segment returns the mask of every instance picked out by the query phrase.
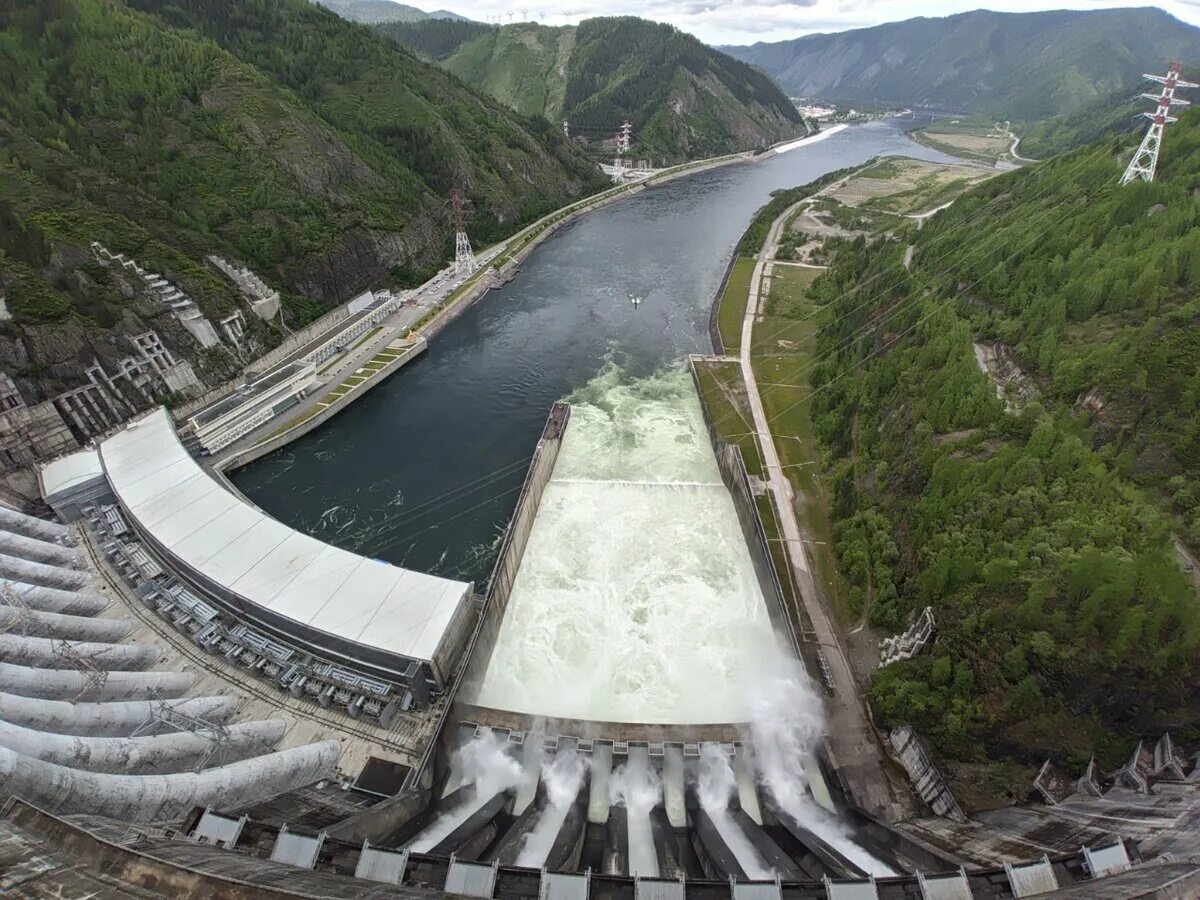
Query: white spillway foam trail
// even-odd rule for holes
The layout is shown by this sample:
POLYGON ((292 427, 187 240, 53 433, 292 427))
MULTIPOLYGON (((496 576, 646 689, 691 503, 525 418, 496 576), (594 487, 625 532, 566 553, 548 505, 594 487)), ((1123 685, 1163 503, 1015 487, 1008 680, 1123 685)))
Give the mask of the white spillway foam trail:
POLYGON ((618 370, 610 367, 574 396, 570 423, 552 477, 546 488, 476 704, 526 713, 584 720, 688 724, 747 721, 750 663, 773 638, 769 617, 732 499, 722 481, 691 380, 683 369, 624 383, 618 370))
POLYGON ((774 149, 774 153, 779 154, 783 153, 823 141, 842 131, 846 130, 849 126, 845 124, 837 124, 819 132, 815 135, 787 143, 779 146, 774 149))
POLYGON ((810 770, 818 777, 814 753, 822 734, 823 714, 821 701, 800 662, 777 652, 765 664, 759 680, 751 727, 756 760, 762 781, 782 811, 829 844, 866 872, 880 876, 896 875, 895 871, 852 840, 846 826, 817 804, 808 793, 810 770))
POLYGON ((625 807, 627 820, 628 874, 646 877, 657 877, 659 873, 657 853, 655 848, 649 814, 660 801, 662 789, 661 783, 649 762, 648 750, 644 747, 630 748, 628 761, 612 773, 610 784, 610 804, 625 807))
POLYGON ((702 746, 697 774, 697 793, 700 803, 722 839, 748 877, 753 880, 766 880, 774 878, 776 872, 765 863, 756 848, 729 813, 729 805, 736 786, 736 779, 729 761, 718 744, 707 743, 702 746))
POLYGON ((424 853, 430 851, 497 794, 515 787, 524 779, 524 771, 519 762, 507 754, 505 741, 491 732, 483 732, 457 750, 465 784, 470 785, 468 795, 462 802, 438 817, 408 845, 411 850, 424 853))
POLYGON ((586 761, 572 748, 559 751, 553 759, 542 766, 542 782, 546 790, 546 803, 535 826, 526 836, 524 845, 516 861, 517 866, 540 867, 545 863, 569 811, 579 794, 587 769, 586 761))

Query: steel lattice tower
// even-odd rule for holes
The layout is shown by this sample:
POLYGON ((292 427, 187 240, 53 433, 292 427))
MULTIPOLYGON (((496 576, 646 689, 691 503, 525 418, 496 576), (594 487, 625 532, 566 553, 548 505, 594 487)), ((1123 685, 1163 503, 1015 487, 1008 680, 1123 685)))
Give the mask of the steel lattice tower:
POLYGON ((1138 179, 1149 182, 1154 180, 1158 158, 1166 125, 1178 121, 1170 114, 1173 107, 1188 106, 1188 101, 1175 97, 1175 91, 1180 88, 1194 88, 1200 85, 1180 80, 1179 76, 1182 70, 1182 63, 1172 61, 1165 76, 1146 74, 1145 78, 1163 85, 1161 94, 1144 93, 1140 96, 1157 101, 1156 111, 1143 113, 1152 122, 1138 150, 1130 162, 1119 183, 1124 185, 1138 179))
POLYGON ((479 267, 474 255, 468 236, 465 230, 465 224, 468 201, 461 190, 455 189, 451 194, 452 216, 456 232, 455 271, 456 276, 467 276, 473 274, 479 267))
POLYGON ((631 142, 632 124, 626 119, 617 134, 616 143, 617 154, 623 154, 629 152, 631 142))

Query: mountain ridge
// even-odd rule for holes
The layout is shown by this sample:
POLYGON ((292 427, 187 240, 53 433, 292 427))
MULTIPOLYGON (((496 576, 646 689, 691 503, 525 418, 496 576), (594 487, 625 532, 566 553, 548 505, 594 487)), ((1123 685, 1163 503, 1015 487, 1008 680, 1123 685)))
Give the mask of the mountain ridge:
POLYGON ((769 78, 673 27, 632 17, 588 18, 576 26, 548 26, 526 23, 495 27, 478 25, 474 30, 435 23, 386 26, 379 29, 415 53, 434 60, 469 85, 489 94, 522 114, 542 116, 557 125, 566 120, 576 137, 596 143, 611 139, 626 118, 634 127, 634 153, 672 160, 713 155, 764 146, 794 135, 801 126, 800 114, 769 78))
POLYGON ((441 9, 429 12, 410 6, 385 0, 311 0, 315 4, 321 6, 350 21, 363 24, 377 24, 395 22, 409 22, 435 20, 446 20, 469 21, 466 17, 448 10, 441 9))
MULTIPOLYGON (((0 84, 0 224, 0 288, 13 319, 0 322, 0 363, 30 403, 79 385, 87 365, 96 358, 111 372, 131 351, 130 336, 152 329, 210 385, 241 366, 228 354, 202 349, 165 314, 140 299, 135 286, 94 261, 91 241, 128 255, 182 288, 214 322, 245 306, 230 281, 205 265, 209 253, 245 264, 282 293, 286 320, 294 328, 367 288, 415 283, 438 269, 454 247, 443 198, 460 186, 475 203, 471 234, 479 244, 498 240, 534 218, 604 186, 596 166, 544 121, 522 118, 360 27, 301 0, 177 0, 167 6, 153 0, 52 0, 37 7, 0 10, 0 67, 13 76, 0 84)), ((280 341, 282 329, 247 316, 248 340, 260 349, 280 341)))
POLYGON ((724 52, 762 69, 792 95, 847 102, 923 106, 1030 122, 1069 113, 1108 94, 1135 83, 1144 71, 1158 71, 1169 58, 1200 59, 1200 30, 1154 7, 1125 9, 1005 13, 977 10, 940 18, 923 17, 850 31, 809 35, 789 41, 720 47, 724 52))

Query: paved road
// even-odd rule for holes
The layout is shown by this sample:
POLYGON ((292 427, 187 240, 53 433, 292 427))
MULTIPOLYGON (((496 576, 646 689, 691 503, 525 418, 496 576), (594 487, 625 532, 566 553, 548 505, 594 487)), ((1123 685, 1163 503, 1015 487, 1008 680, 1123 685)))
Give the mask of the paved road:
POLYGON ((783 225, 800 204, 791 207, 773 222, 752 275, 742 330, 739 359, 757 432, 767 484, 778 509, 789 562, 806 612, 829 669, 834 694, 827 703, 828 726, 827 749, 854 801, 867 812, 891 820, 904 816, 907 805, 899 801, 883 768, 884 756, 870 721, 856 682, 813 576, 804 549, 805 536, 797 517, 792 486, 782 469, 768 418, 762 404, 751 359, 753 328, 757 317, 763 278, 774 264, 783 225))

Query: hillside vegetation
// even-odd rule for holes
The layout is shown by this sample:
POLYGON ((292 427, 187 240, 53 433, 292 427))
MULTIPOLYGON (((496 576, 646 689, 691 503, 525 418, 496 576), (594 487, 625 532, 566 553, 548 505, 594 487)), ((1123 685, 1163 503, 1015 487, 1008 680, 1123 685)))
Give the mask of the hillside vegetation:
POLYGON ((1157 182, 1118 187, 1117 180, 1133 149, 1132 139, 1119 136, 981 184, 906 238, 916 245, 910 274, 902 266, 905 241, 840 243, 830 272, 813 287, 824 308, 818 333, 813 414, 829 470, 837 552, 856 610, 891 634, 927 605, 934 607, 938 639, 916 658, 880 670, 870 693, 881 725, 915 724, 947 759, 969 761, 1010 757, 1036 765, 1047 757, 1080 767, 1094 749, 1110 765, 1143 733, 1196 729, 1200 609, 1195 589, 1176 556, 1171 533, 1200 548, 1200 205, 1200 114, 1197 110, 1170 131, 1157 182), (1003 400, 977 364, 974 344, 1001 348, 1015 367, 1001 378, 1003 400))
POLYGON ((1200 30, 1153 8, 1007 14, 979 10, 938 19, 920 18, 842 33, 810 35, 792 41, 720 48, 770 74, 790 95, 863 103, 918 105, 1026 122, 1072 113, 1091 102, 1137 85, 1143 72, 1161 70, 1168 59, 1200 59, 1200 30))
MULTIPOLYGON (((439 268, 452 248, 443 199, 453 186, 463 185, 478 211, 470 226, 479 243, 497 239, 547 211, 603 185, 593 165, 541 119, 523 119, 372 34, 302 0, 174 0, 50 0, 0 8, 0 217, 4 224, 0 276, 14 319, 0 330, 0 362, 35 398, 70 384, 95 355, 108 362, 122 354, 123 335, 145 328, 145 317, 89 257, 92 239, 133 256, 188 290, 210 316, 229 313, 239 302, 227 281, 202 265, 209 252, 244 261, 271 283, 283 288, 294 325, 368 287, 412 281, 439 268)), ((171 348, 200 363, 195 345, 160 323, 171 348)))
POLYGON ((383 32, 419 55, 436 61, 473 88, 486 92, 516 111, 544 117, 559 127, 567 119, 576 139, 597 146, 611 139, 626 118, 632 123, 636 153, 674 161, 761 147, 798 133, 804 127, 794 106, 770 79, 751 67, 710 48, 673 27, 630 17, 590 19, 571 27, 549 27, 525 23, 478 31, 448 22, 384 27, 383 32))

